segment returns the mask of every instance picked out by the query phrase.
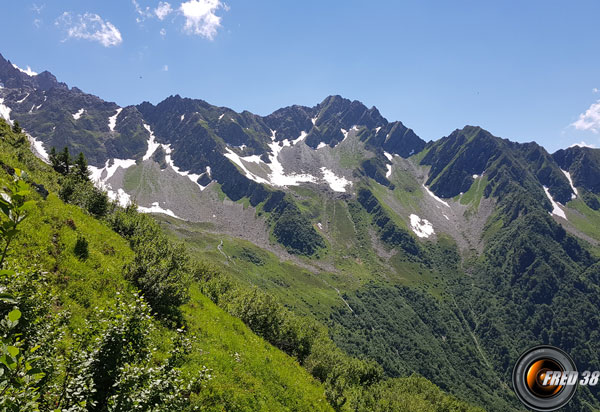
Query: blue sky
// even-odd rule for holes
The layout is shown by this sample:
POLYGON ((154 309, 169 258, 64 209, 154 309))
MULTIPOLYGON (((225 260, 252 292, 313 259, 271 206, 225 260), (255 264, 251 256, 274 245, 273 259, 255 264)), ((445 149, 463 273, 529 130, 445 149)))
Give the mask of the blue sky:
POLYGON ((0 27, 0 53, 23 68, 29 66, 36 71, 49 70, 66 83, 122 105, 136 104, 146 100, 156 103, 173 94, 204 99, 210 103, 265 115, 280 107, 293 104, 314 105, 328 95, 337 94, 377 107, 388 120, 400 120, 426 140, 437 139, 467 124, 480 125, 496 135, 518 141, 537 141, 552 151, 583 141, 600 148, 600 53, 598 49, 599 1, 339 1, 157 0, 55 0, 15 1, 1 0, 3 23, 0 27))

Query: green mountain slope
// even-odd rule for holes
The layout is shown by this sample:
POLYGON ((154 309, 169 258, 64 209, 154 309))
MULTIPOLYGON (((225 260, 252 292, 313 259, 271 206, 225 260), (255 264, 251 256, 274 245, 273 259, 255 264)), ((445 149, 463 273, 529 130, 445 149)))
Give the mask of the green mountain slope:
MULTIPOLYGON (((52 317, 68 315, 63 337, 52 345, 66 354, 76 349, 74 335, 82 333, 88 321, 113 305, 119 293, 130 301, 136 288, 123 276, 123 266, 132 262, 134 254, 126 240, 76 206, 65 205, 52 191, 45 200, 35 195, 36 203, 20 227, 20 234, 10 248, 7 267, 16 267, 22 277, 45 273, 44 285, 49 288, 47 295, 55 303, 48 316, 52 317), (74 252, 78 237, 88 241, 89 256, 83 261, 74 252)), ((255 335, 240 321, 232 317, 193 289, 190 301, 182 307, 187 333, 193 337, 192 350, 181 367, 182 375, 200 375, 204 368, 210 369, 211 379, 203 382, 194 402, 204 410, 330 410, 322 387, 294 360, 255 335)), ((1 159, 5 167, 1 177, 3 186, 14 178, 5 171, 8 166, 21 168, 27 172, 33 182, 43 183, 47 189, 56 190, 58 178, 54 172, 31 155, 26 144, 14 148, 6 141, 14 138, 7 125, 1 121, 1 159)), ((153 320, 156 330, 150 341, 159 348, 158 359, 169 353, 169 341, 178 333, 153 320)), ((46 387, 65 379, 64 370, 51 375, 46 387)))
MULTIPOLYGON (((100 220, 79 206, 66 204, 56 194, 93 210, 80 196, 93 189, 82 183, 74 189, 79 196, 66 196, 65 191, 74 176, 61 176, 33 156, 24 135, 15 132, 4 122, 0 120, 0 183, 9 188, 15 180, 25 182, 36 190, 27 196, 35 203, 27 203, 26 219, 18 225, 18 233, 9 247, 5 267, 14 271, 4 273, 3 284, 15 301, 4 300, 1 316, 16 319, 14 306, 18 306, 23 316, 15 324, 3 323, 10 340, 15 326, 22 335, 15 345, 38 369, 25 387, 0 379, 4 389, 0 401, 18 411, 29 400, 27 410, 53 410, 57 407, 73 410, 193 410, 332 410, 332 404, 339 410, 374 410, 385 407, 389 410, 476 410, 448 396, 422 378, 388 381, 363 361, 353 360, 327 344, 301 358, 294 346, 287 348, 299 358, 293 359, 252 332, 250 328, 206 298, 200 291, 211 286, 210 276, 222 276, 206 266, 187 266, 185 255, 174 254, 158 264, 174 264, 194 271, 184 304, 165 312, 157 298, 166 292, 136 276, 143 264, 147 277, 159 267, 148 258, 148 245, 137 245, 148 230, 157 246, 165 242, 150 219, 133 212, 110 208, 100 220), (350 365, 376 373, 361 385, 348 386, 332 376, 324 360, 329 356, 339 359, 334 365, 350 365), (137 295, 134 284, 141 288, 151 306, 137 295), (392 396, 384 389, 390 386, 397 389, 392 396), (109 227, 117 228, 125 237, 120 236, 109 227), (304 369, 297 361, 304 359, 304 369)), ((232 290, 228 295, 230 312, 244 301, 244 292, 232 290)), ((182 280, 164 278, 156 272, 164 287, 182 280)), ((337 376, 347 380, 356 372, 338 370, 337 376)), ((267 321, 278 313, 264 311, 256 314, 267 321)), ((168 256, 180 249, 165 243, 168 256)), ((248 310, 240 315, 253 328, 248 310)), ((174 270, 166 266, 161 271, 174 270)))
MULTIPOLYGON (((97 215, 126 239, 131 255, 123 270, 106 275, 106 282, 122 282, 140 289, 165 330, 187 321, 186 330, 193 328, 188 307, 204 294, 223 311, 241 319, 255 333, 293 358, 317 379, 326 399, 335 409, 355 409, 394 401, 383 393, 402 392, 409 376, 415 372, 456 396, 492 410, 509 411, 522 407, 510 389, 510 369, 522 350, 539 343, 557 344, 591 368, 599 363, 596 330, 599 317, 597 297, 600 250, 600 150, 574 147, 551 154, 535 142, 522 144, 499 138, 479 127, 467 126, 428 144, 400 122, 389 122, 374 108, 333 95, 312 107, 290 105, 264 117, 215 106, 203 101, 172 96, 155 105, 148 103, 122 108, 57 82, 51 74, 25 77, 0 56, 0 76, 4 115, 24 126, 37 153, 59 144, 89 155, 94 182, 127 210, 110 208, 90 185, 53 174, 40 178, 52 193, 97 215), (142 212, 152 213, 173 242, 167 242, 152 220, 135 212, 136 204, 142 212), (176 245, 183 240, 189 253, 176 245)), ((569 408, 587 411, 600 406, 598 391, 583 389, 569 408)), ((89 296, 84 279, 72 274, 72 298, 89 296)), ((74 230, 63 235, 83 248, 84 242, 74 230)), ((88 259, 102 267, 97 253, 90 249, 88 259)), ((79 266, 82 259, 70 259, 68 265, 79 266)), ((93 290, 103 291, 102 282, 96 281, 93 290)), ((20 161, 36 162, 24 154, 20 161)))

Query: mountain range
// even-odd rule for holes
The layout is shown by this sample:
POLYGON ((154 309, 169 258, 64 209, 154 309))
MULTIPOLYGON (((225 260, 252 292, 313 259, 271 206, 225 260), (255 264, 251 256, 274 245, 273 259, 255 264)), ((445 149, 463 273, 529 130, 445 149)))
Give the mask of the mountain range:
MULTIPOLYGON (((269 292, 295 313, 326 325, 333 340, 344 352, 376 361, 390 377, 419 373, 446 391, 489 410, 520 410, 509 384, 512 367, 519 354, 535 344, 553 344, 565 350, 589 370, 600 369, 598 330, 600 319, 600 149, 574 146, 550 154, 537 143, 518 143, 497 137, 478 126, 466 126, 428 143, 399 121, 389 122, 373 107, 332 95, 313 107, 289 106, 266 116, 214 106, 204 101, 172 96, 155 105, 147 102, 125 108, 59 82, 52 73, 28 74, 0 56, 0 113, 10 124, 17 122, 29 136, 33 152, 46 161, 52 147, 86 155, 94 182, 123 207, 134 201, 140 211, 153 214, 172 238, 184 241, 194 256, 211 261, 243 283, 269 292)), ((582 412, 600 407, 600 395, 595 388, 582 388, 569 409, 582 412)))

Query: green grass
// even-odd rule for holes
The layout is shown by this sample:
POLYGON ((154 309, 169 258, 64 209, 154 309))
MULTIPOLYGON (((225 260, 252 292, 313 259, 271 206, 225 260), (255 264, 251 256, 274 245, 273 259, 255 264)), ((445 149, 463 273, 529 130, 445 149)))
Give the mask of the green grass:
POLYGON ((161 216, 159 221, 164 230, 174 239, 184 241, 191 254, 196 258, 209 262, 249 286, 256 286, 276 296, 287 306, 299 313, 318 317, 326 320, 332 307, 342 303, 332 285, 340 285, 333 274, 321 272, 317 274, 293 263, 279 259, 275 254, 259 247, 248 241, 230 236, 213 234, 204 230, 200 224, 179 221, 166 217, 161 216), (218 250, 219 244, 223 253, 218 250))
MULTIPOLYGON (((406 221, 402 218, 389 206, 386 200, 390 193, 388 188, 378 183, 371 179, 369 179, 370 187, 373 194, 377 199, 383 208, 388 214, 395 224, 401 228, 406 230, 410 230, 408 226, 406 221)), ((396 193, 394 193, 399 200, 402 198, 408 199, 408 197, 400 194, 396 195, 396 193)), ((407 200, 407 204, 408 203, 416 207, 416 202, 412 200, 407 200)))
POLYGON ((430 148, 427 148, 411 156, 410 159, 411 160, 416 164, 418 165, 427 154, 430 150, 430 148))
MULTIPOLYGON (((48 291, 53 295, 52 311, 70 313, 65 319, 69 333, 55 346, 67 352, 73 340, 70 336, 83 329, 85 322, 95 313, 114 304, 117 294, 130 298, 136 289, 123 277, 123 267, 133 260, 134 255, 127 241, 115 233, 103 222, 94 218, 78 207, 64 204, 53 192, 45 200, 34 193, 35 204, 21 225, 19 234, 11 246, 7 262, 10 267, 19 267, 22 272, 38 271, 46 274, 48 291), (74 251, 77 237, 84 237, 88 241, 89 255, 84 261, 76 257, 74 251)), ((205 383, 195 397, 204 411, 236 410, 241 411, 332 411, 326 399, 323 386, 293 359, 257 336, 238 319, 228 314, 199 293, 197 284, 191 287, 191 300, 181 308, 189 331, 194 337, 192 353, 181 368, 184 376, 197 374, 204 367, 211 369, 212 379, 205 383)), ((57 179, 49 167, 36 159, 28 152, 22 152, 23 161, 17 161, 17 151, 0 140, 0 159, 4 162, 22 167, 32 180, 55 189, 57 179)), ((159 324, 151 339, 158 350, 156 358, 165 357, 169 350, 168 343, 176 332, 159 324)), ((0 168, 0 185, 5 186, 13 178, 0 168)))
MULTIPOLYGON (((147 175, 143 180, 143 169, 144 169, 142 165, 134 165, 126 170, 124 175, 123 182, 124 190, 129 193, 140 189, 140 185, 148 186, 149 184, 147 175)), ((141 187, 141 189, 145 191, 149 191, 149 187, 141 187)))
POLYGON ((322 386, 307 374, 298 363, 254 334, 238 319, 232 317, 217 307, 198 291, 197 287, 191 287, 191 303, 184 306, 183 311, 189 325, 189 331, 199 337, 197 344, 199 350, 195 351, 188 367, 192 371, 202 365, 212 369, 213 378, 205 386, 198 397, 203 406, 201 410, 212 411, 234 410, 247 411, 279 411, 302 410, 328 411, 332 409, 324 398, 322 386))
POLYGON ((582 199, 578 198, 569 202, 566 210, 567 218, 578 230, 600 242, 600 211, 596 211, 588 207, 582 199), (568 210, 571 208, 580 213, 578 213, 568 210))
POLYGON ((359 151, 352 150, 348 149, 339 149, 339 165, 344 168, 351 169, 355 169, 359 167, 361 163, 364 159, 364 154, 359 151))
MULTIPOLYGON (((323 388, 294 360, 252 333, 241 321, 230 316, 199 293, 194 285, 191 292, 192 299, 183 309, 189 330, 198 337, 194 342, 195 349, 190 360, 183 367, 184 373, 193 373, 204 365, 211 369, 213 377, 198 395, 206 410, 221 411, 225 404, 229 410, 262 410, 266 411, 309 410, 331 410, 324 397, 323 388), (235 353, 239 354, 241 361, 236 361, 235 353)), ((117 292, 125 294, 133 292, 133 287, 122 277, 122 267, 134 257, 126 241, 77 207, 64 204, 52 193, 46 201, 40 201, 22 225, 22 232, 12 250, 17 251, 10 258, 35 262, 38 269, 49 272, 53 287, 62 302, 62 309, 67 309, 72 315, 70 322, 73 331, 94 311, 109 305, 117 292), (84 262, 76 258, 73 249, 78 235, 84 236, 89 242, 90 257, 84 262)), ((172 332, 163 328, 156 341, 167 341, 172 332)))
POLYGON ((464 205, 470 205, 470 210, 477 211, 478 209, 486 187, 488 183, 487 175, 477 177, 467 192, 460 196, 460 203, 464 205))

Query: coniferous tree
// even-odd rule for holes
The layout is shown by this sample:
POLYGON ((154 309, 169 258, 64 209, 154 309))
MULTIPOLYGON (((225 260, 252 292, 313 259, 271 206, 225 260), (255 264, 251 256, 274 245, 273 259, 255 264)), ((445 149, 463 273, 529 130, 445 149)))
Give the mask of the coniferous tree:
POLYGON ((62 152, 57 155, 57 166, 55 170, 63 175, 67 175, 69 173, 72 162, 68 147, 65 146, 62 152))
POLYGON ((75 162, 73 171, 77 177, 81 178, 83 180, 89 180, 89 175, 90 173, 88 169, 88 164, 84 154, 80 152, 75 162))
POLYGON ((50 151, 49 158, 50 163, 53 169, 58 172, 60 168, 60 161, 55 147, 53 146, 50 151))
POLYGON ((18 121, 14 121, 13 127, 12 129, 14 133, 16 133, 20 134, 22 132, 22 128, 20 126, 18 121))

